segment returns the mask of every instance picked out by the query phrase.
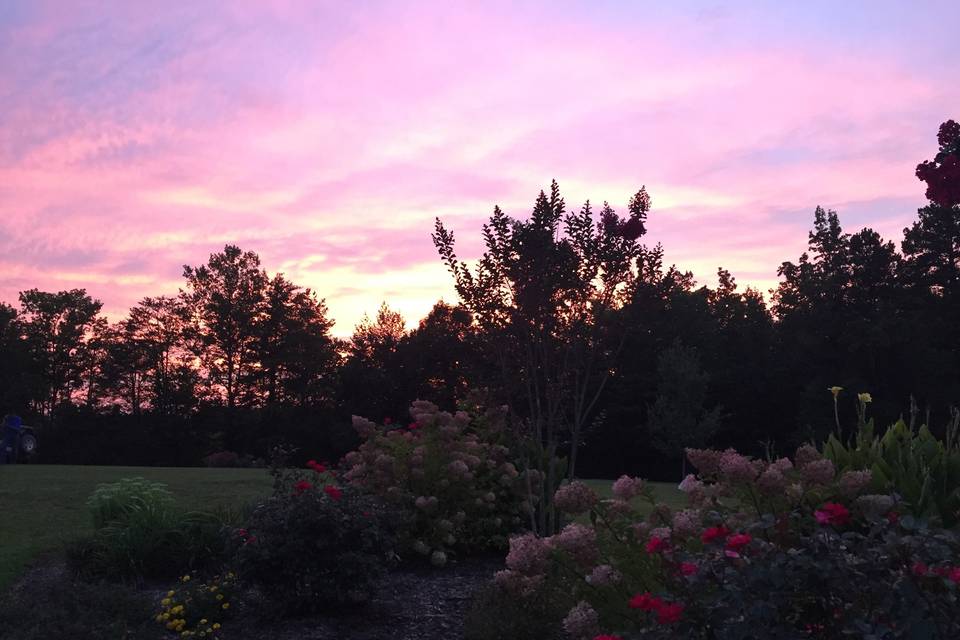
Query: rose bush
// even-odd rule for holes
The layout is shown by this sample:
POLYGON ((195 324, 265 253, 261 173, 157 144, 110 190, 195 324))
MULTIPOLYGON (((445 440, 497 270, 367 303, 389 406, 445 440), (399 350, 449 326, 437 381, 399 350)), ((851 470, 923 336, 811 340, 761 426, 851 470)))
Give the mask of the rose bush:
POLYGON ((351 484, 400 508, 408 514, 403 539, 404 549, 429 559, 434 565, 444 565, 450 553, 465 553, 505 547, 508 535, 522 526, 522 515, 529 512, 529 503, 524 503, 526 477, 519 473, 504 442, 505 411, 471 407, 471 411, 443 412, 431 403, 417 400, 410 408, 411 422, 403 426, 387 423, 381 426, 361 417, 354 416, 353 425, 364 440, 358 450, 344 457, 345 477, 351 484))
POLYGON ((545 588, 552 600, 564 602, 567 610, 561 626, 571 638, 706 638, 912 637, 959 638, 960 542, 955 532, 930 526, 908 514, 895 496, 869 494, 870 474, 860 471, 841 473, 812 446, 804 446, 790 459, 759 461, 732 451, 688 450, 688 457, 699 473, 687 477, 680 486, 689 500, 684 510, 654 504, 638 479, 622 478, 614 484, 614 497, 606 501, 590 495, 586 485, 567 486, 555 500, 571 512, 589 510, 590 526, 573 522, 555 536, 539 538, 530 534, 511 538, 506 569, 495 576, 500 588, 518 598, 543 597, 545 588), (651 507, 643 510, 637 499, 649 500, 651 507))
POLYGON ((274 495, 256 507, 242 528, 234 529, 232 537, 236 571, 244 585, 255 587, 282 614, 317 611, 365 602, 394 556, 396 518, 392 511, 376 499, 340 482, 334 472, 321 463, 310 461, 307 470, 289 470, 273 466, 275 482, 274 495))

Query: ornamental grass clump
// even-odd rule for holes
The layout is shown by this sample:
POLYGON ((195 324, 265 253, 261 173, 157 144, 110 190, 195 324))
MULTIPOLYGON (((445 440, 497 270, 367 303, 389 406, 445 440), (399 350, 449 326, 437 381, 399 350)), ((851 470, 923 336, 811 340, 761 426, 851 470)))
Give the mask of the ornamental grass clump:
POLYGON ((913 638, 960 638, 960 537, 912 516, 897 495, 873 494, 868 471, 839 471, 813 447, 804 446, 790 459, 758 460, 734 451, 688 450, 688 458, 698 471, 680 483, 688 504, 679 510, 655 503, 638 478, 621 478, 614 483, 614 498, 605 500, 589 495, 587 487, 574 482, 559 491, 554 503, 572 514, 588 507, 590 526, 572 522, 557 535, 541 538, 529 534, 511 539, 505 570, 494 576, 498 589, 518 599, 546 599, 564 605, 565 615, 551 622, 563 628, 569 638, 692 638, 715 639, 841 637, 913 638))
POLYGON ((167 579, 185 572, 206 567, 222 560, 225 552, 224 530, 234 523, 236 515, 228 510, 208 511, 187 511, 178 507, 172 496, 163 485, 138 478, 128 478, 112 484, 100 485, 86 502, 96 527, 92 533, 75 538, 66 545, 67 564, 79 576, 90 579, 167 579))
POLYGON ((410 410, 412 420, 405 428, 390 424, 378 425, 364 418, 354 416, 353 425, 364 441, 358 449, 345 457, 345 477, 352 484, 402 509, 408 515, 402 544, 408 555, 421 556, 437 566, 445 564, 450 554, 505 548, 508 535, 521 527, 523 515, 531 509, 524 501, 526 479, 519 473, 504 442, 505 413, 502 409, 443 412, 430 402, 416 401, 410 410))

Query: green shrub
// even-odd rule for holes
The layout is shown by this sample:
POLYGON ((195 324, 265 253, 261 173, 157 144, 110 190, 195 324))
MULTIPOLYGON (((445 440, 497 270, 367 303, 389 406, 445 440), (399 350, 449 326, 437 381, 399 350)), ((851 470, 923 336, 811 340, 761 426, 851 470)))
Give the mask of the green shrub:
POLYGON ((136 508, 170 508, 174 503, 173 495, 167 490, 165 484, 149 481, 141 477, 130 477, 111 484, 100 484, 87 500, 87 506, 90 511, 95 528, 100 528, 113 521, 123 519, 129 510, 136 508))
POLYGON ((503 444, 504 416, 502 411, 458 411, 455 415, 440 411, 430 402, 416 401, 411 408, 412 423, 405 427, 379 426, 363 418, 354 416, 354 426, 364 441, 358 450, 347 455, 344 460, 348 469, 345 477, 352 483, 405 511, 409 528, 403 533, 403 548, 430 559, 434 565, 443 565, 451 552, 471 552, 505 548, 508 534, 521 528, 524 509, 525 481, 511 460, 508 447, 503 444))
POLYGON ((243 527, 234 531, 233 540, 237 571, 243 582, 258 589, 281 614, 289 614, 334 609, 346 605, 359 604, 368 600, 377 581, 393 556, 395 523, 393 514, 376 500, 349 487, 340 487, 330 472, 312 462, 315 468, 307 480, 298 472, 278 473, 274 496, 255 508, 243 527))

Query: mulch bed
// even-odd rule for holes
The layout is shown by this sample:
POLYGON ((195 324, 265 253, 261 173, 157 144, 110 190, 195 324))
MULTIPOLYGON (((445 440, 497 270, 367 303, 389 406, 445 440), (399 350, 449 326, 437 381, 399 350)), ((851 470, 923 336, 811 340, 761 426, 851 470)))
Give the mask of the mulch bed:
MULTIPOLYGON (((227 622, 220 637, 224 640, 411 640, 459 639, 463 637, 463 622, 475 592, 492 579, 493 573, 503 567, 503 555, 464 559, 435 570, 427 566, 402 566, 391 571, 382 581, 376 593, 366 605, 336 612, 299 618, 269 619, 250 604, 238 607, 237 615, 227 622)), ((15 596, 26 589, 42 596, 47 584, 73 581, 62 561, 37 562, 4 596, 15 596)), ((153 585, 140 589, 151 602, 158 602, 167 585, 153 585)), ((174 638, 155 628, 159 637, 174 638)))
POLYGON ((440 569, 425 567, 409 567, 396 569, 386 576, 376 594, 366 606, 336 614, 267 623, 235 619, 230 622, 231 633, 223 637, 229 640, 251 640, 265 638, 273 640, 413 640, 463 637, 463 620, 476 590, 491 580, 493 573, 503 567, 503 556, 465 559, 440 569))

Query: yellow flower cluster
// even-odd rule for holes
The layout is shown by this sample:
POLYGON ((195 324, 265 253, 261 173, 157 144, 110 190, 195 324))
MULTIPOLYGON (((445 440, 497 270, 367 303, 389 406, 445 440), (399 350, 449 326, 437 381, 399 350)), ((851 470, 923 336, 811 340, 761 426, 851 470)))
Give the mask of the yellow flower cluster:
POLYGON ((222 581, 218 575, 208 585, 201 582, 190 584, 191 576, 187 575, 180 578, 180 582, 183 586, 180 593, 175 590, 168 591, 165 597, 160 600, 161 610, 155 617, 156 622, 163 625, 167 629, 178 634, 182 638, 216 638, 221 627, 221 623, 200 616, 213 610, 225 612, 230 608, 230 603, 226 601, 224 590, 229 591, 234 584, 236 576, 229 572, 222 581), (188 605, 193 614, 188 615, 188 605))

